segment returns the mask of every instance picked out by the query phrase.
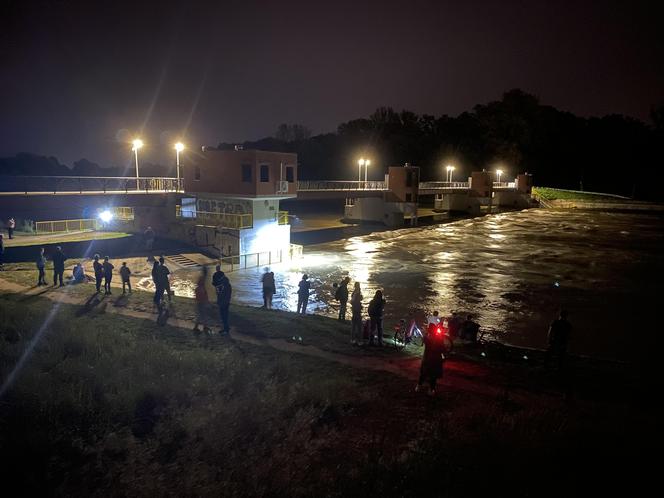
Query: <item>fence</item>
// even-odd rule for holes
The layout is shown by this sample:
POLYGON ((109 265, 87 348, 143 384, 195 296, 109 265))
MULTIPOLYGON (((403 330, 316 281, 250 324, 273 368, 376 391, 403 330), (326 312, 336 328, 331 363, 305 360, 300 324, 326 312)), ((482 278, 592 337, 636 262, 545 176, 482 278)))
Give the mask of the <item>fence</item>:
POLYGON ((469 182, 451 182, 433 181, 428 182, 419 182, 419 190, 438 189, 462 189, 469 188, 469 182))
POLYGON ((279 225, 288 225, 289 223, 288 215, 288 211, 279 211, 278 214, 277 220, 279 225))
POLYGON ((253 214, 247 214, 223 213, 198 211, 182 211, 181 206, 176 204, 176 217, 186 219, 194 220, 200 223, 218 227, 236 229, 253 228, 253 214))
POLYGON ((183 180, 178 178, 162 177, 104 177, 70 176, 3 176, 0 191, 5 193, 42 194, 50 193, 54 194, 91 192, 100 193, 138 192, 145 193, 183 192, 183 180))
POLYGON ((385 181, 298 181, 298 191, 343 191, 366 190, 377 190, 381 191, 388 190, 385 181))
POLYGON ((129 221, 134 220, 134 207, 112 207, 111 210, 114 218, 123 221, 129 221))
POLYGON ((272 251, 268 251, 220 258, 219 263, 223 272, 231 272, 239 270, 261 267, 301 258, 303 254, 303 246, 295 244, 291 244, 288 250, 281 249, 272 251))
POLYGON ((35 222, 35 230, 37 234, 56 233, 91 230, 99 230, 99 223, 97 219, 77 219, 75 220, 68 220, 46 221, 35 222))

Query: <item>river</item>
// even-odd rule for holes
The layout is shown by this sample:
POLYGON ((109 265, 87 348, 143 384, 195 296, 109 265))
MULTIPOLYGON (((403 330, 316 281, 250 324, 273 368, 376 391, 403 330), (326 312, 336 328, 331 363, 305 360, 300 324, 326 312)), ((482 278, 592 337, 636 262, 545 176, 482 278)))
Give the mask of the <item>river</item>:
MULTIPOLYGON (((534 209, 461 220, 440 225, 384 231, 333 242, 305 247, 305 255, 301 260, 274 266, 278 291, 273 303, 277 308, 295 310, 297 284, 303 272, 310 275, 313 289, 309 311, 333 316, 337 308, 332 285, 345 275, 361 283, 365 304, 377 289, 383 289, 386 298, 385 327, 388 331, 400 318, 419 317, 436 309, 447 315, 453 310, 465 314, 470 313, 481 326, 506 343, 530 347, 545 347, 548 324, 562 307, 568 310, 574 331, 571 349, 576 353, 620 359, 635 359, 644 347, 654 347, 657 307, 661 305, 664 271, 664 220, 657 216, 603 212, 562 211, 534 209)), ((260 269, 236 272, 229 275, 234 287, 234 303, 261 305, 260 269)), ((175 275, 174 288, 181 294, 192 294, 196 272, 178 271, 175 275)))

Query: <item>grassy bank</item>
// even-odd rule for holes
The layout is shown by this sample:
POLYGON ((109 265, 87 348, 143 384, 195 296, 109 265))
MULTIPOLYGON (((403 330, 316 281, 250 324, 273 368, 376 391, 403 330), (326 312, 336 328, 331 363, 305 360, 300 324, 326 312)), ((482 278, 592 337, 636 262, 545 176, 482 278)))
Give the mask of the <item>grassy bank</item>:
MULTIPOLYGON (((107 313, 102 305, 88 310, 79 305, 57 305, 41 296, 2 294, 0 298, 0 376, 4 383, 28 345, 44 330, 33 352, 0 401, 0 443, 5 486, 17 485, 23 495, 148 496, 218 495, 231 496, 468 496, 487 493, 500 496, 553 495, 585 487, 591 490, 628 486, 632 491, 646 482, 636 471, 648 469, 635 459, 647 444, 655 422, 643 402, 613 386, 611 397, 578 397, 572 404, 557 390, 488 396, 451 380, 434 400, 412 392, 412 382, 389 374, 351 368, 336 363, 213 337, 196 337, 181 328, 157 327, 153 321, 107 313)), ((296 325, 313 336, 336 333, 324 319, 312 318, 296 325)), ((264 333, 290 335, 294 323, 271 321, 264 333)), ((471 370, 453 370, 455 377, 468 383, 474 374, 471 370)), ((248 309, 245 319, 250 324, 268 314, 248 309)), ((486 378, 473 380, 479 383, 496 382, 494 374, 485 371, 486 378)))
POLYGON ((532 193, 533 197, 545 200, 567 200, 590 201, 607 201, 624 199, 626 198, 620 196, 609 194, 586 192, 568 190, 542 187, 532 187, 532 193))
POLYGON ((81 232, 46 234, 20 234, 12 239, 5 239, 6 247, 15 247, 38 246, 52 244, 78 242, 96 240, 107 240, 128 237, 131 235, 123 232, 89 231, 79 231, 81 232))

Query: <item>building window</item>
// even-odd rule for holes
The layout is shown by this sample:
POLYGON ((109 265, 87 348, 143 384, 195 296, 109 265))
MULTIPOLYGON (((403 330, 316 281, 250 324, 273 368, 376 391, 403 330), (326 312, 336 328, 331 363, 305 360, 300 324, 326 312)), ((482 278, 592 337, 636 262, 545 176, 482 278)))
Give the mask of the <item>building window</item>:
POLYGON ((292 183, 294 182, 294 167, 292 166, 287 166, 286 169, 286 178, 287 182, 292 183))
POLYGON ((199 166, 196 166, 194 172, 194 180, 196 181, 200 181, 201 179, 201 171, 199 166))
POLYGON ((263 182, 269 182, 269 165, 267 164, 262 164, 260 167, 260 181, 263 182))
POLYGON ((252 168, 250 164, 242 164, 242 182, 247 182, 251 183, 252 181, 252 168))

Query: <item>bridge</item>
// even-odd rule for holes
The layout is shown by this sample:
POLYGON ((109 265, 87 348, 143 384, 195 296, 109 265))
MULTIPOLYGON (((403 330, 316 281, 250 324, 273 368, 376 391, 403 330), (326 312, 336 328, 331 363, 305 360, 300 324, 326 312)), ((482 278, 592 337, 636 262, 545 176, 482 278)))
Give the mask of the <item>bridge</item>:
POLYGON ((81 176, 0 176, 0 196, 33 195, 73 195, 77 194, 98 195, 141 194, 158 194, 184 192, 182 178, 160 177, 103 177, 81 176))

